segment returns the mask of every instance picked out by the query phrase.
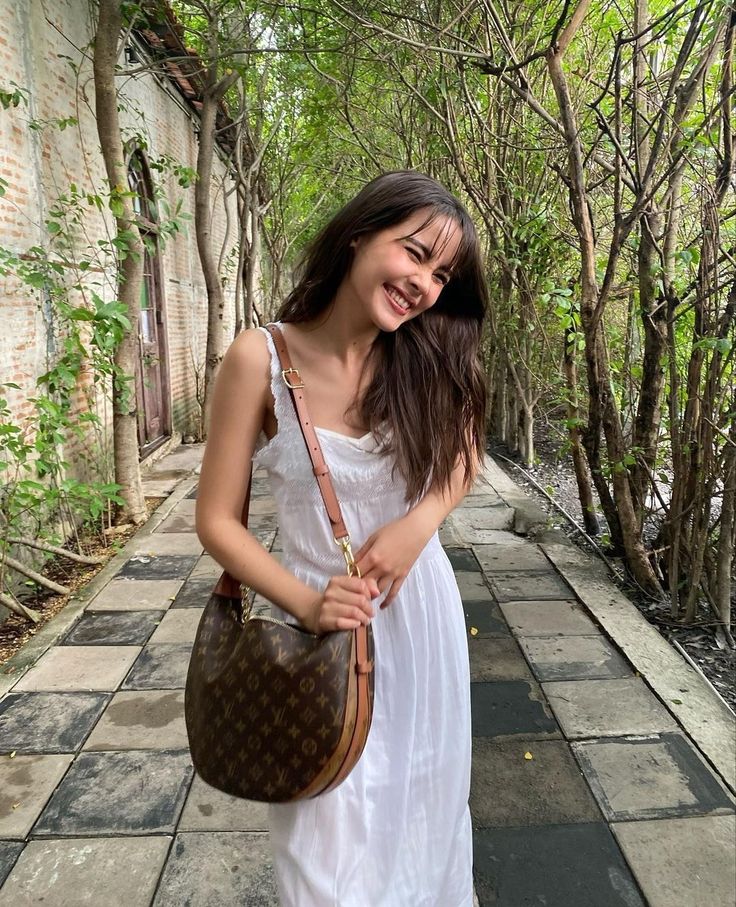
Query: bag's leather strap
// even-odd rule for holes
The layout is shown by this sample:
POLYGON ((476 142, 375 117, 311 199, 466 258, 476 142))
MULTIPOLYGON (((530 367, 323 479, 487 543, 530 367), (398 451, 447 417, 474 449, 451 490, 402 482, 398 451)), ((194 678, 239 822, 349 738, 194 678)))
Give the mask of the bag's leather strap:
POLYGON ((298 369, 293 367, 284 337, 278 325, 268 323, 267 328, 271 334, 282 368, 282 377, 289 390, 306 446, 313 466, 313 470, 322 496, 335 539, 345 538, 348 534, 342 515, 340 507, 317 436, 307 408, 304 392, 304 386, 298 369))

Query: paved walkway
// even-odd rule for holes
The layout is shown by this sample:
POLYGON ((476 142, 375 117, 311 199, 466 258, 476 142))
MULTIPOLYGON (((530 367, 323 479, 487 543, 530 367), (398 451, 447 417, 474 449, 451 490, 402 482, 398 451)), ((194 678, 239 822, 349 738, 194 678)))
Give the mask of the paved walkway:
MULTIPOLYGON (((442 539, 455 568, 464 603, 471 661, 474 755, 471 807, 475 832, 475 880, 480 905, 570 907, 733 907, 736 897, 734 855, 733 716, 700 675, 682 661, 589 560, 558 537, 543 533, 534 540, 514 533, 544 519, 492 463, 486 475, 442 530, 442 539)), ((192 776, 183 719, 183 693, 188 657, 203 602, 219 571, 193 534, 198 448, 182 448, 161 462, 147 483, 150 494, 174 491, 149 522, 93 582, 0 672, 0 906, 105 907, 276 905, 263 806, 226 797, 192 776)), ((278 551, 272 502, 262 477, 256 477, 253 526, 266 546, 278 551)))

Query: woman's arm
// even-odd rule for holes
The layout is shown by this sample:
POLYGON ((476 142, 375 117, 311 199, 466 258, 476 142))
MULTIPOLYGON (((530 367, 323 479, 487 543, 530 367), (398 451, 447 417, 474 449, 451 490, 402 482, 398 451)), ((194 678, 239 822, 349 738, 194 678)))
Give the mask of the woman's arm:
POLYGON ((472 484, 472 479, 466 483, 464 467, 459 463, 452 472, 449 486, 444 490, 436 490, 428 493, 404 516, 384 526, 370 537, 356 554, 355 559, 363 577, 377 581, 379 591, 387 593, 381 607, 385 607, 392 602, 421 552, 447 515, 461 502, 472 484))
POLYGON ((314 632, 352 628, 372 617, 370 597, 374 589, 372 584, 345 576, 333 578, 323 594, 303 583, 281 565, 240 522, 256 440, 263 426, 270 395, 270 358, 265 336, 260 331, 250 330, 243 333, 233 342, 224 359, 215 385, 208 438, 202 465, 196 504, 196 531, 205 549, 235 578, 296 617, 303 625, 314 632))

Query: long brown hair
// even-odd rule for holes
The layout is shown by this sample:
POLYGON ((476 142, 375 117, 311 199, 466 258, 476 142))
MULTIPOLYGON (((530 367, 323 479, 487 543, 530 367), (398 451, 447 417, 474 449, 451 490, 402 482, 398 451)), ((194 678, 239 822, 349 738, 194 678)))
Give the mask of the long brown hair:
POLYGON ((300 266, 299 279, 282 306, 278 316, 281 321, 295 323, 313 321, 329 307, 353 261, 351 241, 401 223, 422 208, 429 213, 421 229, 438 217, 449 217, 459 225, 462 238, 452 263, 451 276, 434 305, 393 332, 380 332, 369 357, 374 368, 365 394, 353 404, 363 424, 384 439, 407 486, 407 498, 413 501, 429 490, 445 490, 449 485, 451 473, 458 462, 463 464, 466 481, 474 475, 485 451, 485 383, 479 356, 481 330, 488 300, 476 230, 466 210, 443 186, 425 175, 411 171, 395 171, 378 176, 334 216, 310 245, 300 266))

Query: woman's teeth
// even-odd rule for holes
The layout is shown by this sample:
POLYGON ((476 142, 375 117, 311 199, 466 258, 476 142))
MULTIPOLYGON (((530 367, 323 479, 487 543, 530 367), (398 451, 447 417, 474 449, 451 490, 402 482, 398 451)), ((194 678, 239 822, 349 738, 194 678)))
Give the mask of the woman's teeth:
POLYGON ((408 311, 409 305, 403 297, 396 291, 391 287, 386 287, 387 293, 392 300, 404 311, 408 311))

